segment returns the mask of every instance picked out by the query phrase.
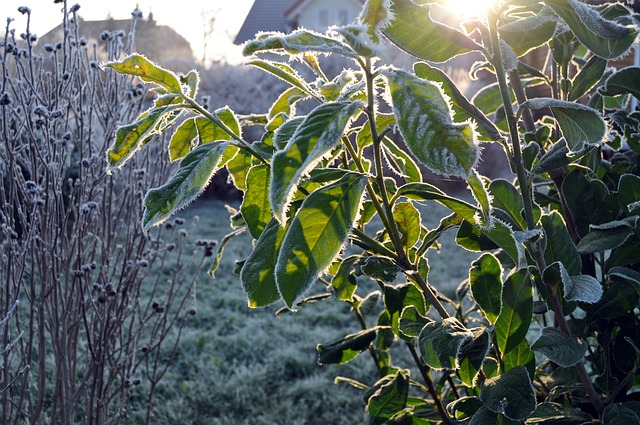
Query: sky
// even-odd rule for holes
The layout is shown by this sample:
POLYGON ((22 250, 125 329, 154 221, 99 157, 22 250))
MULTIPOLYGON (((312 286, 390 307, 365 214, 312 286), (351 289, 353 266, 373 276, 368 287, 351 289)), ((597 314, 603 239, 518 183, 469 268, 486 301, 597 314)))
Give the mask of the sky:
MULTIPOLYGON (((152 12, 155 20, 161 25, 169 25, 189 41, 197 59, 201 59, 203 54, 205 22, 211 17, 215 16, 214 34, 208 39, 207 59, 222 59, 225 54, 228 61, 239 62, 241 57, 238 48, 233 49, 232 40, 240 28, 254 0, 180 0, 176 1, 154 0, 69 0, 68 7, 78 3, 80 7, 78 13, 84 20, 99 20, 110 16, 116 19, 128 19, 137 3, 145 18, 152 12)), ((31 10, 31 32, 41 36, 62 22, 61 3, 56 3, 52 0, 0 0, 0 20, 3 34, 8 16, 16 20, 11 24, 19 35, 26 27, 26 16, 20 14, 17 10, 19 6, 28 6, 31 10)))

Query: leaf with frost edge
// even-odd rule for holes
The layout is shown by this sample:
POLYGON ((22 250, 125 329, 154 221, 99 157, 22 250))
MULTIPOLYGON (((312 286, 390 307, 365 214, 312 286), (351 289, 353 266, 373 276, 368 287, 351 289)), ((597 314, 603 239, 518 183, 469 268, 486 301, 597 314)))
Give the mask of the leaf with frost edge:
POLYGON ((221 143, 209 143, 198 146, 184 157, 177 172, 162 186, 152 189, 146 194, 144 202, 145 209, 142 221, 143 229, 146 233, 153 226, 160 224, 176 212, 186 207, 202 193, 217 170, 225 150, 231 145, 228 141, 221 143), (158 198, 164 195, 164 201, 158 198), (151 203, 158 203, 161 205, 151 205, 151 203))
POLYGON ((363 105, 359 102, 351 103, 329 103, 321 105, 312 111, 299 125, 283 150, 279 151, 273 156, 272 165, 272 181, 270 195, 270 200, 274 215, 282 224, 286 219, 286 213, 293 194, 301 178, 310 171, 326 156, 330 154, 332 149, 339 143, 341 137, 356 111, 363 105), (284 161, 288 161, 287 154, 292 153, 302 153, 299 151, 293 152, 302 142, 308 143, 314 137, 318 138, 305 157, 300 157, 301 163, 293 174, 284 175, 277 163, 284 161), (337 107, 340 109, 331 113, 332 118, 328 119, 321 117, 326 123, 318 134, 317 128, 314 129, 311 135, 305 133, 310 122, 318 128, 318 123, 313 123, 313 119, 326 109, 337 107))
POLYGON ((392 105, 400 131, 409 149, 418 160, 433 171, 445 176, 455 176, 467 178, 471 170, 476 167, 479 157, 479 150, 475 122, 470 119, 461 123, 455 123, 452 118, 453 113, 450 100, 439 84, 428 81, 402 70, 391 68, 387 68, 380 71, 388 80, 386 96, 388 103, 392 105), (441 140, 443 136, 447 136, 447 143, 452 137, 457 137, 464 142, 470 141, 469 145, 465 147, 468 151, 461 154, 473 154, 473 160, 467 165, 462 164, 458 155, 450 150, 441 140), (413 101, 413 106, 398 105, 399 98, 398 91, 391 88, 394 82, 398 90, 410 91, 411 98, 404 101, 413 101), (428 127, 412 125, 420 118, 420 122, 430 125, 428 127), (428 105, 417 105, 421 100, 429 103, 428 113, 425 108, 428 105), (420 88, 423 93, 416 94, 413 89, 420 88), (466 140, 465 132, 470 132, 470 140, 466 140), (404 118, 411 122, 404 125, 404 118), (434 148, 433 143, 439 143, 434 148))
POLYGON ((279 252, 275 268, 276 282, 281 297, 291 310, 311 287, 319 275, 323 274, 335 259, 335 258, 343 249, 348 239, 351 228, 358 222, 363 200, 365 194, 364 190, 367 181, 367 177, 356 173, 349 173, 337 182, 319 189, 312 193, 306 198, 296 216, 291 223, 282 243, 282 247, 279 252), (345 222, 345 234, 343 239, 329 260, 323 264, 317 265, 313 275, 308 276, 309 280, 301 284, 297 284, 299 288, 305 288, 301 291, 299 290, 295 291, 298 292, 292 300, 287 300, 283 294, 281 288, 282 283, 279 278, 279 270, 286 270, 286 266, 291 258, 298 258, 294 254, 287 258, 287 250, 295 251, 290 247, 296 245, 296 240, 292 241, 288 240, 293 238, 292 233, 295 224, 300 221, 300 213, 305 211, 305 204, 315 200, 314 195, 322 194, 326 191, 339 187, 349 178, 355 178, 356 176, 360 179, 356 182, 351 182, 350 187, 343 192, 341 202, 351 188, 353 191, 353 185, 359 185, 354 188, 360 192, 358 197, 357 208, 352 213, 351 222, 345 222))

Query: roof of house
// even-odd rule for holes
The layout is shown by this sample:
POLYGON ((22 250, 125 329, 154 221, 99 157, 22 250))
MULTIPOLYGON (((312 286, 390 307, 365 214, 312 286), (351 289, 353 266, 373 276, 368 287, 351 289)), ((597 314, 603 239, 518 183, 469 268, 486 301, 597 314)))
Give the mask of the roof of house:
MULTIPOLYGON (((290 8, 285 11, 285 16, 290 17, 292 17, 299 12, 310 3, 314 1, 315 0, 296 0, 291 6, 290 8)), ((355 0, 355 1, 361 3, 359 4, 364 4, 364 0, 355 0)))
MULTIPOLYGON (((190 69, 194 61, 193 51, 189 42, 169 26, 159 25, 150 17, 147 19, 142 19, 137 22, 133 49, 139 53, 145 54, 161 65, 171 67, 181 64, 190 69)), ((116 20, 112 19, 89 21, 79 18, 79 34, 86 39, 100 43, 101 34, 105 31, 109 32, 121 30, 125 32, 125 38, 128 38, 131 25, 131 19, 116 20)), ((43 45, 47 43, 54 44, 63 39, 63 27, 59 25, 41 37, 38 44, 43 45)))
POLYGON ((241 44, 253 38, 257 32, 264 31, 285 31, 290 30, 290 21, 285 14, 296 2, 296 0, 267 0, 269 1, 256 0, 253 5, 234 41, 235 44, 241 44))

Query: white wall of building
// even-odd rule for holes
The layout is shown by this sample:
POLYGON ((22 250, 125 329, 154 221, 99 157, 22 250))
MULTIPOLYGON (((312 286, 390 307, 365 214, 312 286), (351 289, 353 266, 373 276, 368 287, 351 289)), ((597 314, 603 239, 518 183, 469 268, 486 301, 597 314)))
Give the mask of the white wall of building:
POLYGON ((359 14, 362 6, 358 1, 352 0, 317 0, 309 2, 300 9, 298 19, 298 25, 302 27, 320 32, 325 32, 328 27, 332 25, 342 25, 353 22, 359 14))

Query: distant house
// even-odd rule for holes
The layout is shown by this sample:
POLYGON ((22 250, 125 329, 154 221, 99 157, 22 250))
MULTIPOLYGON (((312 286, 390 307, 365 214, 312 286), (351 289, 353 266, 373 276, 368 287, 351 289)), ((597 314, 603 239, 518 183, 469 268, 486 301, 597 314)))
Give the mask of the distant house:
MULTIPOLYGON (((157 25, 151 13, 147 19, 140 19, 137 23, 132 51, 146 55, 162 66, 179 71, 189 71, 193 66, 195 61, 191 46, 188 41, 169 26, 157 25)), ((127 46, 131 23, 130 19, 119 20, 109 19, 94 21, 86 21, 80 18, 78 27, 80 37, 84 38, 90 47, 95 41, 99 48, 98 54, 102 53, 100 47, 105 42, 100 39, 103 33, 111 33, 115 31, 124 31, 123 44, 127 46)), ((39 38, 38 46, 49 44, 54 45, 63 39, 63 29, 61 24, 39 38)), ((99 58, 103 60, 107 58, 99 58)))
POLYGON ((288 32, 299 27, 303 27, 315 31, 324 32, 330 25, 342 25, 352 22, 358 15, 364 2, 363 0, 255 0, 253 5, 234 41, 235 44, 241 44, 253 38, 257 32, 266 32, 273 31, 288 32))

